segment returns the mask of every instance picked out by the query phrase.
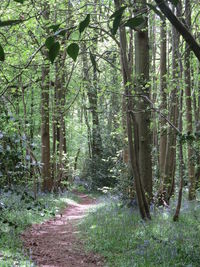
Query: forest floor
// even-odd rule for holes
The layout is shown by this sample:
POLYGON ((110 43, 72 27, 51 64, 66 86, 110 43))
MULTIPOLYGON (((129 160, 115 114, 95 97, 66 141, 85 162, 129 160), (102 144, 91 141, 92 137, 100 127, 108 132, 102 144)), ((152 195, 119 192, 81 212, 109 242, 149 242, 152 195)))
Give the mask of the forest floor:
POLYGON ((103 266, 104 262, 101 256, 91 253, 85 252, 83 243, 78 237, 78 229, 77 224, 89 213, 89 209, 93 208, 97 205, 96 200, 88 197, 87 195, 78 193, 78 197, 81 199, 79 204, 75 202, 72 204, 68 205, 66 209, 61 214, 57 215, 53 218, 40 224, 36 224, 27 229, 21 236, 25 249, 29 251, 31 259, 39 266, 48 267, 86 267, 103 266))

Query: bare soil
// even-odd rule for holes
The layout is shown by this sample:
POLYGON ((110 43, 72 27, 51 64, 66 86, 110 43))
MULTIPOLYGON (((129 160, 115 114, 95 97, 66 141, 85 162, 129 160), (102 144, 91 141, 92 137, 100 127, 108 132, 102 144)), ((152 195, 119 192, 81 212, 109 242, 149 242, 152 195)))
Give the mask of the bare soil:
POLYGON ((87 215, 89 209, 96 205, 96 201, 83 194, 78 195, 81 199, 81 203, 79 204, 68 205, 66 209, 61 214, 50 220, 44 222, 40 224, 36 224, 31 227, 24 232, 21 236, 25 249, 31 254, 31 259, 35 262, 37 266, 50 267, 93 267, 97 266, 102 267, 104 266, 104 262, 102 258, 98 255, 91 253, 86 253, 84 250, 84 246, 82 241, 78 237, 77 225, 83 217, 87 215))

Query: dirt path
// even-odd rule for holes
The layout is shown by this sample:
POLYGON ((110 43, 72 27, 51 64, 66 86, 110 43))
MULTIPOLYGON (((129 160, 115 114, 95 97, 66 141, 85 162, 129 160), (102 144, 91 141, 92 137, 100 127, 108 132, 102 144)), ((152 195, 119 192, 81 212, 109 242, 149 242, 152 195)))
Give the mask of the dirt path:
POLYGON ((41 224, 36 224, 34 225, 22 234, 22 238, 24 246, 30 251, 31 257, 34 262, 39 266, 48 267, 88 267, 103 266, 103 261, 100 256, 91 253, 89 254, 84 251, 82 242, 78 239, 77 234, 77 224, 87 213, 89 208, 94 207, 96 201, 91 199, 87 196, 82 194, 78 194, 81 199, 81 204, 76 204, 70 205, 63 211, 62 216, 58 215, 54 218, 41 224))

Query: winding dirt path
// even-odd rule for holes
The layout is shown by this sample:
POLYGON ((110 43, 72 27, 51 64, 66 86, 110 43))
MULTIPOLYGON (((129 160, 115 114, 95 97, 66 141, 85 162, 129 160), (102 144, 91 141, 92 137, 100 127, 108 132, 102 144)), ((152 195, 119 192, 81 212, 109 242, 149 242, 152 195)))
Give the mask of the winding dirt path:
POLYGON ((79 204, 74 203, 69 205, 63 212, 62 215, 58 215, 54 218, 41 224, 35 224, 30 228, 25 231, 22 235, 22 240, 25 248, 29 250, 32 259, 38 266, 49 267, 93 267, 97 266, 104 267, 103 260, 100 256, 90 253, 86 253, 83 248, 83 243, 78 239, 77 234, 77 225, 80 221, 87 213, 89 209, 95 206, 95 200, 94 200, 83 194, 78 195, 81 199, 81 203, 79 204))

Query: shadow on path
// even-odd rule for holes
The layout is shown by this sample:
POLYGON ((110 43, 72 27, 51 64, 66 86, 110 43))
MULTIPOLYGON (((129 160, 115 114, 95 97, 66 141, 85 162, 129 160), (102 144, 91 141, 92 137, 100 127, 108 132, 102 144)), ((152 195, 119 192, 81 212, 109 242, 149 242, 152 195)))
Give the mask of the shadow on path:
POLYGON ((56 217, 52 219, 41 224, 36 224, 29 228, 21 235, 23 243, 25 248, 29 250, 31 255, 32 260, 39 266, 48 267, 93 267, 98 266, 102 267, 104 265, 101 257, 92 253, 87 253, 84 251, 82 242, 78 239, 77 234, 77 224, 83 217, 87 215, 89 209, 96 206, 95 200, 94 200, 83 194, 78 194, 81 200, 81 204, 73 204, 68 206, 61 215, 56 215, 56 217))

